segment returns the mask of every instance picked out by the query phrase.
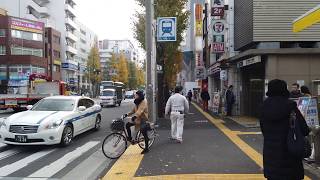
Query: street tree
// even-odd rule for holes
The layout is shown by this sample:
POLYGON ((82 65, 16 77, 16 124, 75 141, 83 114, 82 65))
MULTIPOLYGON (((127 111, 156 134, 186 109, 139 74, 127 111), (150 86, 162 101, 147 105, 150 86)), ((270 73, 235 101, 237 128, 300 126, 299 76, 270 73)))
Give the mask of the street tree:
POLYGON ((101 69, 99 52, 97 47, 92 47, 89 54, 87 64, 87 73, 86 75, 92 85, 92 89, 93 95, 95 98, 98 93, 98 85, 101 81, 101 69))
POLYGON ((117 55, 113 53, 111 57, 109 68, 108 70, 111 76, 111 80, 114 81, 119 81, 119 76, 117 70, 118 72, 118 65, 119 67, 118 59, 117 55))
POLYGON ((136 67, 137 81, 137 86, 140 88, 144 86, 145 84, 145 72, 142 68, 138 67, 136 67))
MULTIPOLYGON (((181 70, 183 59, 182 53, 180 50, 180 45, 183 40, 183 35, 188 25, 188 20, 190 12, 185 9, 187 4, 188 0, 155 0, 154 7, 154 18, 163 17, 177 17, 177 41, 173 42, 156 42, 157 56, 157 64, 162 65, 163 67, 163 72, 158 78, 158 93, 159 97, 158 104, 161 111, 159 114, 163 115, 164 111, 162 110, 164 109, 163 105, 169 97, 169 89, 172 89, 176 83, 176 79, 177 75, 181 70)), ((135 17, 134 25, 133 27, 135 39, 139 42, 142 48, 146 50, 145 37, 146 30, 145 23, 145 11, 141 12, 136 12, 135 17)), ((145 9, 145 0, 135 0, 143 9, 145 9)))
POLYGON ((128 81, 128 88, 132 89, 136 89, 137 87, 137 73, 138 69, 134 62, 129 62, 128 65, 129 74, 128 81))
POLYGON ((118 79, 121 83, 122 82, 127 85, 128 83, 128 74, 129 76, 128 67, 128 62, 124 54, 122 52, 119 57, 118 66, 118 79))

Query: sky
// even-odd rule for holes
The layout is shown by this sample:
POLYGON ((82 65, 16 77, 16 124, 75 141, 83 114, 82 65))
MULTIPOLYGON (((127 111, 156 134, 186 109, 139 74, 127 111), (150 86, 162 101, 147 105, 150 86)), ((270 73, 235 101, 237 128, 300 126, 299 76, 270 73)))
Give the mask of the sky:
POLYGON ((74 0, 77 4, 76 9, 78 13, 78 20, 92 30, 98 35, 99 40, 106 39, 127 39, 132 40, 136 47, 139 47, 133 36, 133 23, 132 19, 135 12, 139 7, 134 0, 74 0))

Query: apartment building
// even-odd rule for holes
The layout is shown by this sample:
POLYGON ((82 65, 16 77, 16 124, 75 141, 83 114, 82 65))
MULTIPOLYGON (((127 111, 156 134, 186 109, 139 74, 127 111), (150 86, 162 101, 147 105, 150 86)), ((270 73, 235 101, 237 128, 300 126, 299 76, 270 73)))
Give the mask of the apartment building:
POLYGON ((91 48, 96 47, 98 47, 98 37, 96 33, 86 26, 78 21, 75 23, 77 23, 79 27, 79 31, 76 32, 76 36, 78 37, 77 44, 77 48, 78 52, 76 56, 76 60, 79 64, 79 68, 78 75, 79 82, 78 85, 82 93, 83 92, 90 90, 91 85, 88 80, 85 76, 85 74, 87 67, 87 62, 89 54, 90 54, 91 48))

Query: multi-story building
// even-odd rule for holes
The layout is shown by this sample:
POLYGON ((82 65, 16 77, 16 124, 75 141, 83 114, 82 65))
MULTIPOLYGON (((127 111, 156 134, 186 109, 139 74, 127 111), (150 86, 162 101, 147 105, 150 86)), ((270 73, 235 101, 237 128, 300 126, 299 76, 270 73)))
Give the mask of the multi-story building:
POLYGON ((112 56, 113 50, 111 49, 99 49, 100 61, 101 65, 101 69, 103 70, 107 67, 108 63, 108 61, 109 63, 112 56))
POLYGON ((106 39, 106 40, 99 41, 99 49, 110 49, 116 54, 124 53, 127 59, 138 64, 139 63, 138 50, 134 47, 133 43, 129 40, 110 40, 106 39))
POLYGON ((285 0, 279 1, 257 0, 249 1, 234 1, 234 47, 238 54, 227 59, 229 65, 227 85, 233 84, 235 87, 234 91, 239 93, 237 100, 237 114, 253 116, 257 116, 259 106, 263 101, 269 81, 276 78, 285 80, 289 86, 293 83, 297 83, 309 86, 313 95, 319 95, 320 80, 320 30, 319 32, 320 25, 315 25, 299 33, 294 34, 292 24, 295 19, 317 6, 319 2, 312 0, 305 0, 302 5, 300 0, 285 0))
POLYGON ((60 56, 62 61, 61 68, 62 80, 68 82, 71 87, 75 90, 77 84, 77 80, 78 62, 76 62, 76 56, 78 52, 76 47, 76 43, 78 39, 75 33, 79 28, 75 21, 76 17, 76 13, 75 9, 76 3, 72 0, 7 0, 0 0, 1 7, 7 11, 10 16, 13 16, 33 20, 40 21, 45 23, 46 27, 50 27, 57 31, 61 32, 60 44, 61 52, 60 56))
POLYGON ((82 92, 87 91, 91 88, 90 84, 88 80, 85 76, 85 71, 87 67, 87 62, 89 54, 90 54, 91 48, 99 46, 98 45, 98 38, 96 34, 86 26, 79 22, 77 22, 79 29, 76 34, 78 38, 77 45, 78 54, 76 55, 76 59, 79 64, 78 80, 79 79, 81 80, 78 82, 78 86, 79 86, 82 92))
POLYGON ((0 78, 1 82, 0 93, 11 93, 26 92, 27 90, 28 79, 29 75, 34 73, 43 74, 47 74, 48 64, 47 60, 45 57, 45 28, 42 22, 33 21, 9 16, 0 16, 0 78))
POLYGON ((76 3, 72 0, 67 0, 63 1, 59 1, 51 1, 45 5, 48 8, 50 16, 47 22, 46 21, 47 25, 56 29, 61 32, 61 46, 62 72, 61 70, 62 76, 62 80, 66 81, 73 90, 77 89, 78 83, 78 78, 77 74, 78 70, 78 63, 76 59, 78 52, 76 45, 78 38, 76 34, 79 28, 76 22, 76 13, 75 9, 76 3))
POLYGON ((45 45, 45 57, 47 58, 48 64, 48 76, 52 77, 52 80, 61 80, 61 47, 60 43, 61 39, 61 33, 57 31, 52 28, 46 28, 46 39, 47 43, 45 45))

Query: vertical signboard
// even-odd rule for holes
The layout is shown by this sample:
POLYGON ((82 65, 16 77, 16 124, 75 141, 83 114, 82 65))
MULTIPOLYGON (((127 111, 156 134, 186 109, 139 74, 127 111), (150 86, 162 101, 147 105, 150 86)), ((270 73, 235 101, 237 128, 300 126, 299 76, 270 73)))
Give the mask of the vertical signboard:
POLYGON ((195 9, 195 13, 196 27, 195 25, 196 29, 196 36, 202 36, 203 34, 203 29, 202 31, 203 25, 203 8, 201 4, 196 4, 195 9))

